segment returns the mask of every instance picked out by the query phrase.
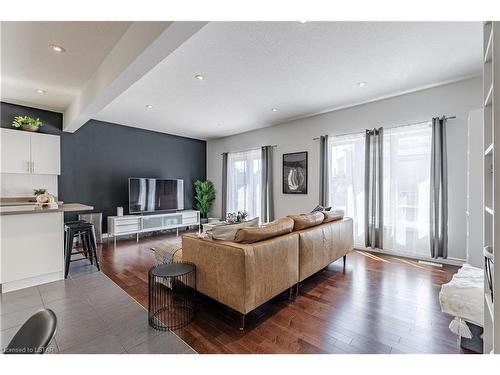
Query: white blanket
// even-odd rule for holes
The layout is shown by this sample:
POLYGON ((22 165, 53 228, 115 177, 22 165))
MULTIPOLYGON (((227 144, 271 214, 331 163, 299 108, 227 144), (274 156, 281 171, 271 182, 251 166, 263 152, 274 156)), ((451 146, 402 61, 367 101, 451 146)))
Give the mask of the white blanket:
POLYGON ((484 308, 484 270, 474 267, 468 264, 464 264, 453 277, 449 283, 443 285, 439 294, 439 298, 442 312, 449 314, 456 317, 454 321, 450 324, 450 329, 455 333, 465 337, 469 336, 470 332, 463 322, 465 320, 480 326, 484 327, 484 318, 483 314, 484 308))

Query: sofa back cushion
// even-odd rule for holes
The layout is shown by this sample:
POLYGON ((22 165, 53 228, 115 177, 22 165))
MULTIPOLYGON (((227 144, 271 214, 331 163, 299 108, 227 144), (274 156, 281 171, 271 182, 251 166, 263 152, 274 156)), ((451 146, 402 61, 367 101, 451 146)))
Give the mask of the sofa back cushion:
POLYGON ((294 223, 293 230, 295 231, 304 229, 318 225, 322 223, 324 219, 324 216, 322 212, 313 212, 313 213, 297 215, 289 215, 288 217, 292 219, 294 223))
POLYGON ((212 230, 211 233, 213 239, 222 240, 235 241, 235 236, 237 232, 240 228, 253 227, 257 227, 259 223, 259 217, 241 223, 231 224, 223 224, 215 226, 212 230))
POLYGON ((294 225, 293 220, 287 217, 284 217, 267 224, 260 227, 252 228, 242 228, 237 231, 235 238, 235 242, 244 243, 248 244, 265 240, 271 238, 292 232, 294 225))
POLYGON ((342 219, 344 216, 344 211, 340 209, 334 209, 330 211, 322 211, 322 213, 324 216, 323 224, 324 223, 326 223, 342 219))

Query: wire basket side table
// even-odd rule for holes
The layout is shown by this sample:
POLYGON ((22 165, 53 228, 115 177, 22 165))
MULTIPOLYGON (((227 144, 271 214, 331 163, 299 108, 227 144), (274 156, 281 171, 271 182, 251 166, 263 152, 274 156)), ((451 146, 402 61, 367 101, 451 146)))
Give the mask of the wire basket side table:
POLYGON ((148 321, 150 326, 158 330, 166 331, 179 329, 184 327, 194 319, 195 310, 194 301, 196 282, 196 268, 194 264, 185 262, 177 263, 162 264, 151 268, 148 274, 148 321))

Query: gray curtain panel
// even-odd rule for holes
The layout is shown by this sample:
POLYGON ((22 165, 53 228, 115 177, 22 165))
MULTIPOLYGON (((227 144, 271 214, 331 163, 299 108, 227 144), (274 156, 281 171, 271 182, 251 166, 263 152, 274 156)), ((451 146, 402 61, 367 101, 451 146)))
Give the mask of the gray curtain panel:
POLYGON ((365 246, 368 247, 383 249, 383 127, 376 129, 366 130, 365 139, 365 246))
POLYGON ((228 153, 226 152, 222 154, 222 179, 221 200, 221 220, 225 221, 227 214, 227 175, 228 153))
POLYGON ((261 222, 264 223, 270 222, 274 220, 274 210, 273 187, 273 146, 264 146, 261 148, 262 156, 262 166, 261 170, 262 178, 261 205, 261 222))
POLYGON ((329 205, 329 190, 328 167, 328 135, 320 136, 320 181, 319 200, 319 204, 325 207, 329 205))
POLYGON ((430 187, 430 251, 433 258, 447 258, 448 236, 448 197, 447 174, 446 137, 446 117, 440 118, 432 118, 432 137, 431 160, 430 187))

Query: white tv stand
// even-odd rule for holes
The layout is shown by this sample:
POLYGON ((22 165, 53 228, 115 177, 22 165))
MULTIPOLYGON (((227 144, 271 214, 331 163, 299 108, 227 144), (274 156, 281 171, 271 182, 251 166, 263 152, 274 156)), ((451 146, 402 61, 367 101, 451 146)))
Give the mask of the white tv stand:
POLYGON ((108 240, 111 236, 114 241, 114 245, 116 248, 116 236, 136 234, 138 243, 140 233, 170 229, 176 229, 178 237, 178 227, 188 227, 193 225, 197 225, 200 231, 200 212, 193 210, 185 210, 172 213, 167 213, 147 215, 108 216, 107 220, 108 240))

